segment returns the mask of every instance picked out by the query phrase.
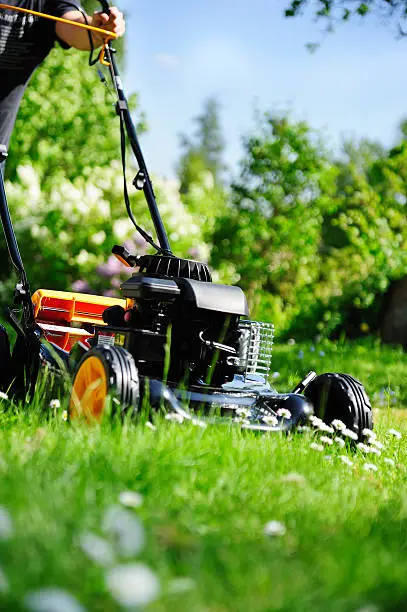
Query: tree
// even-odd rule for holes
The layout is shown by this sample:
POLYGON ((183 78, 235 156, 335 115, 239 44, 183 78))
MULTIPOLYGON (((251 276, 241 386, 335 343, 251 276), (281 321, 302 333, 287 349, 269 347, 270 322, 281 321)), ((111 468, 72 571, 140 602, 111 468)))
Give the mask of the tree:
POLYGON ((318 19, 322 18, 328 20, 328 28, 332 28, 335 23, 348 21, 352 18, 359 16, 364 17, 375 14, 392 23, 397 25, 400 34, 405 34, 401 24, 407 17, 407 0, 316 0, 313 3, 308 0, 291 0, 285 12, 285 17, 295 17, 301 14, 308 8, 315 14, 318 19))
POLYGON ((222 183, 222 174, 225 170, 225 166, 222 159, 224 148, 224 141, 219 117, 220 111, 219 101, 212 97, 205 101, 202 113, 193 120, 197 126, 192 138, 181 134, 181 146, 183 150, 177 169, 177 173, 181 184, 180 189, 181 193, 186 194, 192 185, 201 181, 203 173, 210 172, 214 183, 218 184, 222 183))
POLYGON ((301 296, 310 284, 315 283, 318 277, 320 256, 319 250, 320 236, 323 219, 322 213, 327 204, 333 181, 331 163, 319 137, 303 122, 293 122, 286 116, 278 116, 268 113, 261 118, 255 134, 246 139, 244 144, 245 156, 242 162, 239 180, 232 187, 232 201, 230 209, 218 221, 213 241, 212 264, 220 267, 226 262, 232 262, 238 275, 239 283, 247 292, 252 306, 259 307, 262 302, 266 303, 274 320, 290 310, 301 308, 301 296))

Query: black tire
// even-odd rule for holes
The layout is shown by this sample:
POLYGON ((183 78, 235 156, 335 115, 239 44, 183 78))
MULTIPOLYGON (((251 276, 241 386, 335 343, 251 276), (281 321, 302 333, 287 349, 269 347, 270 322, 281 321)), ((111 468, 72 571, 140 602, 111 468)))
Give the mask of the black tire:
POLYGON ((316 377, 304 390, 304 395, 313 403, 315 415, 322 419, 325 423, 330 424, 333 420, 338 419, 342 421, 348 429, 352 430, 357 434, 359 439, 363 438, 362 429, 373 429, 372 408, 368 397, 362 384, 350 375, 334 373, 326 373, 316 377))
POLYGON ((0 324, 0 391, 7 392, 11 382, 11 362, 10 345, 8 335, 6 329, 0 324))
MULTIPOLYGON (((135 414, 138 410, 140 391, 138 371, 133 358, 131 354, 123 348, 114 346, 97 346, 86 353, 79 363, 73 378, 69 412, 71 418, 77 415, 77 401, 80 401, 84 398, 79 397, 80 393, 81 381, 80 377, 83 377, 86 368, 90 359, 95 359, 99 366, 104 372, 106 379, 106 396, 112 396, 117 400, 120 407, 120 414, 123 416, 131 412, 135 414), (77 387, 78 393, 73 391, 77 387)), ((94 418, 99 419, 90 409, 90 416, 94 418)), ((103 414, 105 406, 104 404, 99 418, 103 418, 103 414)), ((86 418, 89 416, 88 410, 84 410, 86 418)), ((93 401, 86 397, 86 402, 93 401)))

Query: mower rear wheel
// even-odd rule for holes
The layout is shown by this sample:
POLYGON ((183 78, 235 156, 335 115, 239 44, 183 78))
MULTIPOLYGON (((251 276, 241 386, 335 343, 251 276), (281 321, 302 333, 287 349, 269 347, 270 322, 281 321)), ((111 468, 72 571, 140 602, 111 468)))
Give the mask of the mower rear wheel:
POLYGON ((137 412, 139 396, 139 382, 138 371, 133 358, 124 348, 112 346, 97 346, 91 350, 82 358, 74 375, 69 408, 70 420, 82 416, 88 421, 101 421, 106 411, 108 397, 112 395, 113 401, 119 402, 120 412, 123 416, 130 410, 137 412))
POLYGON ((372 429, 373 425, 371 404, 363 386, 358 380, 347 374, 330 373, 326 373, 316 377, 304 390, 304 395, 313 403, 315 415, 322 419, 325 423, 330 424, 333 420, 337 419, 343 422, 347 428, 353 431, 357 434, 360 440, 364 437, 362 433, 363 429, 372 429))

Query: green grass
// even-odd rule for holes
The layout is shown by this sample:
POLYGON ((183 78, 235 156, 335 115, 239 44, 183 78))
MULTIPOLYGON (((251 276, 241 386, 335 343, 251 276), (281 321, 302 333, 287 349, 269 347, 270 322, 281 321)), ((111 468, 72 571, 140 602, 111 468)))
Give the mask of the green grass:
POLYGON ((60 412, 43 417, 40 397, 31 410, 7 411, 7 401, 0 405, 0 505, 7 509, 13 522, 13 532, 8 539, 0 511, 0 566, 10 586, 0 597, 1 610, 25 610, 24 597, 40 588, 58 587, 72 594, 89 611, 111 612, 120 609, 105 585, 106 568, 90 560, 79 544, 81 534, 91 532, 109 540, 116 551, 116 563, 141 562, 154 570, 162 586, 159 598, 147 608, 154 611, 204 612, 285 610, 290 611, 353 612, 367 605, 376 605, 378 610, 400 611, 407 609, 407 488, 407 428, 402 411, 393 410, 392 398, 396 397, 395 409, 407 405, 406 371, 407 361, 403 353, 369 344, 336 347, 332 344, 320 345, 312 354, 308 346, 283 346, 276 349, 273 368, 280 373, 277 388, 285 390, 310 369, 347 371, 361 377, 379 405, 381 388, 396 390, 396 396, 383 394, 385 406, 374 412, 378 436, 386 447, 381 457, 367 458, 360 452, 336 448, 320 453, 310 447, 314 434, 260 437, 229 427, 203 429, 160 421, 155 432, 144 426, 106 424, 100 428, 74 428, 63 421, 60 412), (140 553, 125 559, 111 533, 103 533, 102 526, 107 510, 118 503, 120 493, 129 490, 143 495, 143 505, 130 511, 144 526, 146 541, 140 553), (287 529, 284 536, 271 537, 264 534, 264 526, 271 520, 281 521, 287 529), (186 591, 175 593, 176 578, 189 578, 186 591), (393 426, 404 433, 400 441, 386 433, 393 426), (367 461, 377 465, 378 472, 367 472, 363 466, 367 461), (347 455, 354 465, 345 465, 338 456, 347 455), (395 461, 395 467, 385 464, 385 456, 395 461), (287 473, 298 475, 287 482, 287 473))

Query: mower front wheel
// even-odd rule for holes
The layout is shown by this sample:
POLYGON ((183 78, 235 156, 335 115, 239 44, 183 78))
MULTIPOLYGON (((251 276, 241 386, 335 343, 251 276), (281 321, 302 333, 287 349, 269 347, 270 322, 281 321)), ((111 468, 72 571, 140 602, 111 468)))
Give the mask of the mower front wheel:
POLYGON ((70 420, 81 417, 90 422, 94 421, 98 422, 102 421, 106 411, 109 395, 118 406, 122 416, 130 411, 137 412, 140 393, 138 371, 133 358, 124 348, 113 346, 97 346, 84 355, 78 366, 74 376, 69 407, 70 420))
POLYGON ((360 440, 364 437, 362 433, 364 429, 372 429, 373 425, 371 404, 363 386, 358 380, 347 374, 331 373, 326 373, 315 377, 304 390, 304 395, 313 403, 315 415, 329 425, 334 420, 340 420, 351 430, 357 434, 360 440))

